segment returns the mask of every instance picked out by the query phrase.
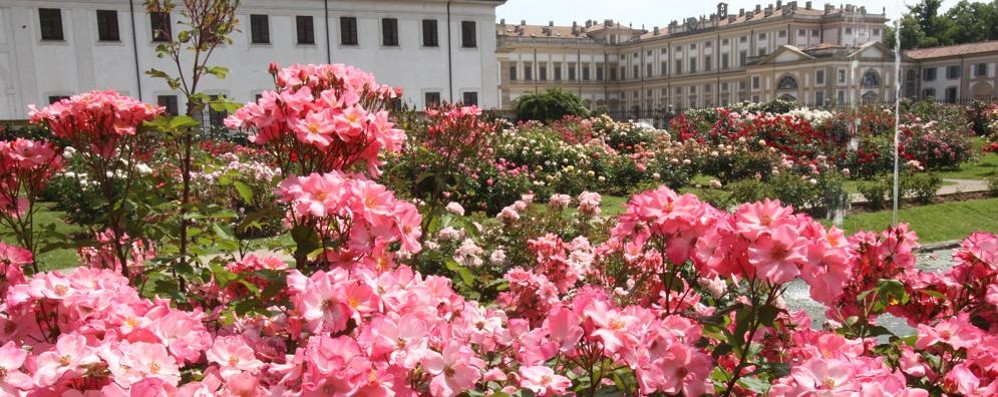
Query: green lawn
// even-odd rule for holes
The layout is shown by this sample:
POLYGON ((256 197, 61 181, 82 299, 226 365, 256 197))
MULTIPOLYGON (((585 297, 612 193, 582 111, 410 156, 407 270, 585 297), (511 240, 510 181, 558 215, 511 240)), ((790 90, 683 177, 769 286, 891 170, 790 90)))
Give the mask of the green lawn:
MULTIPOLYGON (((951 179, 983 179, 998 175, 998 154, 994 153, 987 153, 980 156, 979 161, 974 161, 963 164, 959 170, 942 172, 938 173, 944 178, 951 179)), ((979 151, 981 149, 975 149, 979 151)))
MULTIPOLYGON (((975 231, 998 233, 998 199, 985 199, 930 205, 910 208, 899 211, 899 222, 910 224, 912 229, 917 232, 922 243, 938 242, 963 239, 975 231)), ((875 231, 883 230, 891 224, 892 218, 891 211, 882 211, 846 216, 843 226, 847 233, 851 234, 858 230, 875 231)), ((821 221, 827 225, 831 221, 821 221)))
MULTIPOLYGON (((75 249, 69 248, 57 248, 40 254, 37 259, 41 270, 59 269, 77 266, 79 262, 79 258, 76 253, 75 249)), ((48 205, 42 204, 44 207, 35 216, 35 228, 44 228, 53 225, 56 231, 65 235, 71 235, 80 231, 77 226, 66 223, 63 219, 64 213, 50 210, 48 205)), ((9 244, 15 244, 16 240, 10 233, 10 230, 5 225, 0 225, 0 240, 9 244)), ((62 242, 55 239, 45 239, 44 236, 39 246, 43 251, 47 244, 53 244, 62 242)))

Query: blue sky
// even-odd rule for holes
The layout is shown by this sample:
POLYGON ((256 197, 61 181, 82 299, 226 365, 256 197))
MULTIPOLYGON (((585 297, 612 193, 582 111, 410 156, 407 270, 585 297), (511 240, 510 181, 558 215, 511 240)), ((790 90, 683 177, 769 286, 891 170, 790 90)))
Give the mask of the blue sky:
MULTIPOLYGON (((524 19, 530 24, 546 24, 551 20, 560 25, 571 25, 572 21, 582 22, 588 19, 601 21, 610 17, 625 24, 631 23, 635 27, 641 27, 643 23, 648 30, 655 26, 665 26, 672 20, 680 20, 693 16, 708 15, 716 10, 717 1, 631 0, 507 0, 506 4, 499 6, 497 10, 498 18, 505 18, 508 23, 517 23, 524 19)), ((866 6, 869 12, 881 12, 885 6, 889 17, 894 18, 906 9, 904 4, 915 4, 916 0, 849 0, 854 4, 866 6)), ((776 1, 728 0, 729 12, 737 13, 739 8, 751 9, 757 4, 767 5, 776 1)), ((943 0, 944 9, 956 4, 959 0, 943 0)), ((815 8, 822 8, 826 1, 816 0, 812 2, 815 8)), ((844 0, 827 1, 837 6, 846 2, 844 0)), ((806 0, 798 0, 799 5, 803 6, 806 0)))

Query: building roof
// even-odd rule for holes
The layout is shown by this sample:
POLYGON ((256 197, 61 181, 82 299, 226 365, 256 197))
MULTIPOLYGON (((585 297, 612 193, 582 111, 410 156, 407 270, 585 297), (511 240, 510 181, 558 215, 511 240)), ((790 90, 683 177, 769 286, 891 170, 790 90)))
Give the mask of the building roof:
POLYGON ((982 42, 928 48, 920 49, 908 50, 905 54, 908 58, 918 60, 959 56, 993 52, 998 52, 998 41, 986 41, 982 42))

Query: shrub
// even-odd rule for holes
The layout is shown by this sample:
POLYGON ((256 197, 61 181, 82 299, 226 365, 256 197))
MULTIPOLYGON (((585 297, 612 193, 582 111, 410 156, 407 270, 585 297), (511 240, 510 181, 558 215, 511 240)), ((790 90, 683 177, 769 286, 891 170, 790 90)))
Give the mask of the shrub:
POLYGON ((998 196, 998 176, 991 176, 993 177, 988 177, 987 180, 988 190, 991 196, 998 196))
POLYGON ((519 98, 516 105, 516 115, 517 121, 526 121, 533 120, 547 122, 558 120, 570 115, 585 117, 589 115, 589 111, 584 106, 581 98, 575 95, 559 89, 552 89, 543 93, 529 94, 519 98))
POLYGON ((922 204, 929 204, 943 185, 943 179, 938 174, 925 172, 927 173, 905 173, 901 175, 900 182, 900 188, 902 197, 913 199, 922 204))
POLYGON ((868 204, 871 209, 883 209, 891 191, 892 183, 886 177, 880 177, 862 181, 857 185, 857 189, 867 201, 868 204))

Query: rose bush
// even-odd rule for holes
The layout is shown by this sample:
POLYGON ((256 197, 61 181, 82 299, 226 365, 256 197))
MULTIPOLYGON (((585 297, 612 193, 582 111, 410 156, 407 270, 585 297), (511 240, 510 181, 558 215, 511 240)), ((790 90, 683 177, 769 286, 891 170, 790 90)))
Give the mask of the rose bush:
MULTIPOLYGON (((384 156, 400 150, 405 134, 381 107, 397 90, 376 85, 370 75, 344 66, 296 66, 274 71, 279 87, 230 117, 230 125, 249 128, 255 145, 265 151, 227 163, 248 179, 279 180, 271 193, 285 232, 294 240, 292 266, 281 253, 227 252, 199 264, 174 291, 175 269, 145 266, 170 252, 171 240, 102 230, 76 269, 37 273, 33 251, 0 243, 0 392, 4 395, 208 396, 311 395, 389 396, 742 395, 986 396, 998 393, 994 355, 998 348, 998 236, 974 233, 957 249, 954 268, 939 274, 916 269, 917 236, 905 226, 847 236, 776 200, 739 203, 730 212, 664 186, 634 194, 620 217, 602 217, 599 192, 525 194, 491 215, 451 202, 425 212, 377 181, 384 156), (805 312, 789 310, 782 300, 790 282, 801 278, 813 299, 828 306, 827 321, 816 329, 805 312), (887 312, 906 319, 917 331, 911 338, 892 334, 875 322, 887 312)), ((602 138, 588 138, 597 149, 647 166, 644 145, 652 143, 655 161, 686 167, 676 144, 661 136, 611 144, 602 138)), ((464 117, 474 109, 452 109, 439 133, 486 127, 464 117)), ((522 153, 504 169, 543 173, 566 164, 548 165, 522 153)), ((82 98, 37 111, 42 114, 93 112, 82 98)), ((778 171, 824 172, 816 155, 813 163, 780 159, 778 171)), ((113 116, 135 101, 107 93, 100 96, 119 99, 97 110, 113 116)), ((138 146, 111 147, 74 145, 91 155, 124 153, 138 146)), ((14 173, 2 189, 31 185, 32 173, 14 173)), ((24 159, 38 159, 54 172, 55 147, 24 159)), ((117 132, 126 135, 148 127, 133 117, 117 132)), ((229 171, 206 169, 201 182, 223 179, 229 171)), ((540 150, 564 150, 553 141, 535 139, 540 150)), ((80 132, 69 127, 58 132, 69 137, 80 132)), ((435 142, 424 147, 452 152, 435 142)))

